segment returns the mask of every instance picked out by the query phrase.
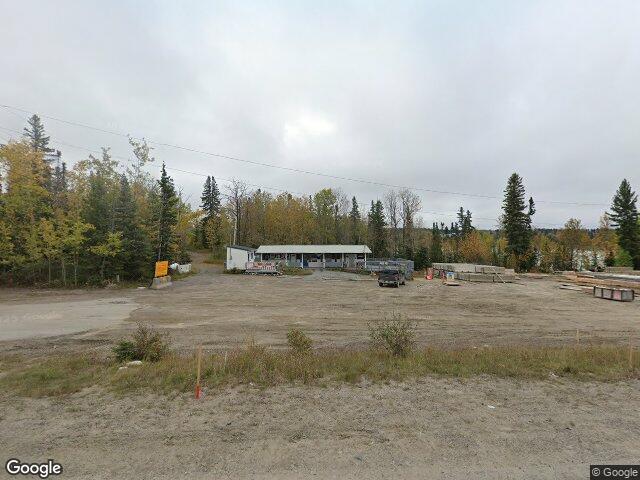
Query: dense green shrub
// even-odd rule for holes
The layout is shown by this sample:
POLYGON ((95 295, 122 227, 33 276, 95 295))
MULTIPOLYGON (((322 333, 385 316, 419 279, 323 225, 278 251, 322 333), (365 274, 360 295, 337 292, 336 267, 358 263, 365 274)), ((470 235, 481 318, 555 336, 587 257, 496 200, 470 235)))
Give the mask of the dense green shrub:
POLYGON ((158 361, 164 357, 169 351, 169 342, 168 337, 153 329, 151 326, 139 323, 137 329, 133 335, 133 341, 125 340, 120 341, 117 346, 112 349, 115 354, 118 361, 144 360, 154 362, 158 361))
POLYGON ((615 258, 614 265, 618 267, 633 267, 633 260, 630 254, 625 249, 620 248, 615 258))
POLYGON ((371 342, 374 347, 383 348, 393 355, 400 357, 406 357, 411 351, 414 345, 415 329, 415 325, 409 321, 403 321, 400 316, 393 315, 392 320, 387 320, 376 325, 369 325, 370 336, 371 342))
POLYGON ((121 340, 113 349, 117 359, 120 362, 128 361, 136 359, 136 349, 135 345, 132 341, 126 340, 121 340))

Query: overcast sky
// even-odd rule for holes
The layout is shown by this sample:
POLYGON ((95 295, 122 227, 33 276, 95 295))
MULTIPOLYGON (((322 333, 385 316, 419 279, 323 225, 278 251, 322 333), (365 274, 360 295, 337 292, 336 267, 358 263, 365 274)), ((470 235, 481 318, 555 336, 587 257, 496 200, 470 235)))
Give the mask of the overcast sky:
MULTIPOLYGON (((424 189, 491 196, 486 198, 420 191, 425 225, 435 220, 449 222, 460 205, 472 211, 480 227, 494 227, 507 177, 516 170, 539 207, 533 223, 543 228, 575 217, 594 227, 624 176, 640 191, 640 1, 547 1, 287 2, 241 2, 3 1, 0 34, 0 103, 58 118, 159 141, 263 163, 424 189), (604 206, 572 205, 550 202, 596 203, 604 206)), ((157 146, 154 151, 157 162, 165 161, 168 167, 214 175, 220 181, 234 177, 253 184, 310 193, 324 187, 337 187, 364 206, 385 193, 385 187, 286 171, 157 146)), ((68 164, 86 157, 88 152, 59 142, 94 149, 110 145, 115 156, 132 157, 125 138, 44 119, 46 128, 68 164)), ((3 129, 21 130, 28 114, 0 107, 0 142, 15 134, 3 129)), ((170 170, 178 185, 196 205, 204 177, 170 170)))

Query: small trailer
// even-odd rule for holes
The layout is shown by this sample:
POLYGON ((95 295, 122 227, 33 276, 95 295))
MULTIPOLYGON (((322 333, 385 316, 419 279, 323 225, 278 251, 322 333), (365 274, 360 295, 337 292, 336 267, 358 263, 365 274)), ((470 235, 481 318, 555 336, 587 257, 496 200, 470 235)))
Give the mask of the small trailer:
POLYGON ((607 299, 624 302, 629 302, 634 300, 634 290, 632 289, 611 287, 605 286, 593 286, 593 297, 607 299))

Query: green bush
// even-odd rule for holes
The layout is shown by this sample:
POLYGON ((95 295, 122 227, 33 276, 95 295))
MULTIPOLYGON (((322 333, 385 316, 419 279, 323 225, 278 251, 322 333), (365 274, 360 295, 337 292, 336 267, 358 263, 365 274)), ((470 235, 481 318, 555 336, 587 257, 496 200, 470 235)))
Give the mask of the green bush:
POLYGON ((288 345, 295 353, 299 354, 303 354, 307 353, 311 350, 312 346, 312 341, 305 333, 298 329, 293 328, 289 330, 287 334, 287 341, 288 345))
POLYGON ((131 341, 125 340, 121 340, 118 345, 113 348, 116 358, 119 362, 123 362, 137 359, 136 358, 136 349, 135 344, 131 341))
POLYGON ((283 266, 282 268, 281 266, 280 272, 285 275, 298 276, 312 275, 313 271, 309 269, 300 268, 300 267, 283 266))
POLYGON ((370 339, 374 347, 383 348, 394 356, 401 357, 406 357, 411 351, 414 345, 415 329, 415 325, 409 321, 403 321, 400 316, 394 315, 390 321, 388 320, 374 326, 369 325, 370 339))
POLYGON ((133 341, 122 340, 113 350, 118 361, 144 360, 145 361, 155 362, 161 360, 169 351, 169 342, 168 337, 153 329, 151 326, 139 323, 137 329, 133 335, 133 341))

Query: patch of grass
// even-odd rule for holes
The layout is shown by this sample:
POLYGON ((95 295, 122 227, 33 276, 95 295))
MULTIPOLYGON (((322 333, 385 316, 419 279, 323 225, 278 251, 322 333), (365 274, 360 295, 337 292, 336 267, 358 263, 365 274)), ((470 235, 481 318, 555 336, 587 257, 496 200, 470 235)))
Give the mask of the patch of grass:
POLYGON ((191 271, 189 272, 184 273, 180 273, 176 270, 171 272, 171 277, 172 281, 179 281, 190 277, 197 274, 197 269, 195 269, 192 265, 191 271))
POLYGON ((364 276, 371 276, 371 272, 367 270, 363 269, 352 268, 342 267, 329 267, 331 268, 327 268, 327 270, 336 271, 361 275, 364 276))
POLYGON ((219 265, 223 265, 225 261, 224 258, 219 258, 210 254, 203 260, 203 263, 208 264, 219 265))
POLYGON ((118 283, 110 284, 108 288, 121 289, 134 289, 140 287, 148 287, 151 282, 151 278, 147 279, 133 280, 122 280, 118 283))
POLYGON ((244 270, 240 270, 234 267, 235 268, 229 269, 224 269, 223 272, 225 274, 243 274, 244 272, 244 270))
POLYGON ((78 392, 84 388, 103 383, 111 367, 110 362, 94 357, 82 355, 83 356, 66 356, 54 357, 31 364, 14 366, 14 368, 0 377, 0 388, 4 391, 12 392, 21 396, 32 397, 57 396, 78 392))
MULTIPOLYGON (((303 355, 291 351, 271 350, 263 346, 251 344, 224 354, 218 353, 204 356, 202 366, 202 386, 211 389, 250 383, 264 387, 289 383, 324 385, 333 382, 357 383, 365 378, 372 382, 402 381, 428 376, 467 377, 486 375, 504 378, 535 379, 548 379, 551 373, 561 378, 594 381, 617 381, 640 377, 640 356, 636 348, 632 369, 628 363, 628 346, 543 347, 511 347, 469 348, 451 350, 438 348, 416 349, 404 356, 395 356, 381 349, 354 350, 348 349, 323 350, 303 355)), ((145 362, 142 366, 119 370, 116 363, 90 356, 56 357, 27 364, 0 359, 4 371, 0 376, 0 389, 5 392, 25 396, 65 395, 96 385, 124 394, 141 389, 164 393, 192 391, 196 378, 196 365, 194 356, 181 356, 171 354, 154 363, 145 362)))
POLYGON ((160 333, 148 325, 138 323, 138 327, 134 333, 132 341, 126 340, 120 341, 113 349, 117 360, 121 362, 135 360, 157 362, 169 353, 169 340, 167 336, 160 333))
POLYGON ((369 325, 369 329, 370 339, 373 346, 385 349, 388 352, 397 357, 406 357, 413 347, 416 327, 411 321, 402 320, 401 316, 394 314, 391 320, 386 320, 378 324, 373 325, 369 325))
POLYGON ((294 352, 298 354, 305 354, 310 352, 312 347, 312 341, 305 333, 298 329, 292 328, 287 333, 287 343, 290 349, 294 352))
POLYGON ((279 269, 281 273, 285 275, 296 276, 304 276, 313 274, 313 271, 310 269, 306 269, 298 267, 284 266, 279 269))

